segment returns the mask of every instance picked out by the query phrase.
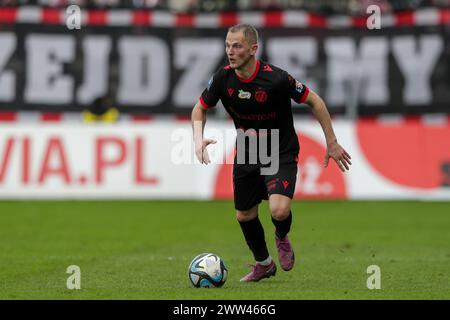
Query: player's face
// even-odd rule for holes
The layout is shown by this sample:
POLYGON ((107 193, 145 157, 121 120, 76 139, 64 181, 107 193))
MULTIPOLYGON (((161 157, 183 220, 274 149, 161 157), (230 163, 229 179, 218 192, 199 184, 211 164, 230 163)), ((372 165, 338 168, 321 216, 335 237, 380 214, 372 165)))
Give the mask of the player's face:
POLYGON ((236 69, 240 69, 244 67, 256 53, 257 46, 256 44, 250 45, 244 37, 242 30, 237 32, 228 32, 225 43, 226 48, 226 52, 231 68, 236 69))

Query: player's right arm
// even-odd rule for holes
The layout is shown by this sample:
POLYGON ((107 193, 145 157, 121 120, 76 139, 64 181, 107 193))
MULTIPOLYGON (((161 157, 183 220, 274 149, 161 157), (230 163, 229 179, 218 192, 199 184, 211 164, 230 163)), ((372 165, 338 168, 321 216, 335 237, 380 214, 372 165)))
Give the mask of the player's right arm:
POLYGON ((196 158, 203 164, 207 164, 211 163, 208 153, 206 149, 208 145, 216 143, 216 141, 212 139, 204 138, 203 134, 206 121, 206 116, 207 110, 215 107, 221 96, 220 91, 224 69, 221 69, 212 76, 208 82, 207 86, 201 95, 194 107, 191 114, 191 118, 193 130, 193 136, 195 147, 196 158))
POLYGON ((195 153, 197 158, 200 162, 206 164, 210 163, 209 156, 206 147, 210 144, 216 143, 216 141, 212 139, 204 138, 203 135, 203 131, 205 126, 207 109, 205 109, 199 100, 195 105, 192 111, 191 116, 192 125, 193 131, 193 136, 195 148, 195 153))

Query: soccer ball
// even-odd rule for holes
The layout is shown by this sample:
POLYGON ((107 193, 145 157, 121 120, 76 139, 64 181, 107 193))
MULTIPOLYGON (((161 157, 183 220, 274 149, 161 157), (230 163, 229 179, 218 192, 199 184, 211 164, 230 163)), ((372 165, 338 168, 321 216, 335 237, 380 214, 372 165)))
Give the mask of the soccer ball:
POLYGON ((227 278, 228 271, 223 261, 220 257, 215 254, 209 253, 204 253, 195 257, 192 261, 189 266, 188 272, 188 276, 191 283, 194 287, 200 288, 221 287, 225 282, 227 278))

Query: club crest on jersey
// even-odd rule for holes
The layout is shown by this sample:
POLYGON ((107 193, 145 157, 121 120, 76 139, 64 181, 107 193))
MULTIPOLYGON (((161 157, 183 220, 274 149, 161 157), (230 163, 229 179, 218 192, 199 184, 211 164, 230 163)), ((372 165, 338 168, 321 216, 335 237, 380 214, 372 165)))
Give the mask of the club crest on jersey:
POLYGON ((256 101, 260 103, 264 103, 267 99, 267 93, 264 91, 260 90, 255 92, 255 97, 256 101))
POLYGON ((303 84, 296 80, 296 91, 300 93, 302 93, 304 88, 303 85, 303 84))
POLYGON ((250 92, 242 91, 244 90, 239 90, 238 98, 239 97, 241 99, 249 99, 251 98, 251 94, 250 92))

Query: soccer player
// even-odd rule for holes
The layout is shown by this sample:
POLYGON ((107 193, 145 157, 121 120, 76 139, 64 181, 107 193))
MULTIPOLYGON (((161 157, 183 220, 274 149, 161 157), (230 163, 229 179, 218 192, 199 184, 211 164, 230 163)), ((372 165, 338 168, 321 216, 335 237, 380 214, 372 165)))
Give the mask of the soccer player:
MULTIPOLYGON (((245 144, 246 163, 238 163, 235 156, 233 171, 234 201, 237 217, 246 241, 256 261, 250 273, 242 278, 242 282, 257 281, 275 275, 277 267, 267 249, 263 227, 258 217, 258 206, 263 199, 268 200, 273 223, 275 227, 275 239, 281 268, 287 272, 294 267, 294 252, 288 237, 292 220, 291 201, 295 190, 299 145, 293 122, 291 99, 299 103, 305 103, 310 106, 315 117, 319 121, 325 136, 327 147, 324 163, 326 168, 331 157, 343 172, 349 169, 351 157, 339 144, 334 133, 329 113, 322 99, 305 85, 293 78, 286 71, 257 59, 256 54, 258 47, 258 32, 252 25, 240 24, 229 28, 225 43, 229 65, 222 68, 214 74, 193 109, 191 117, 196 156, 201 163, 206 164, 210 163, 207 145, 217 142, 203 136, 203 132, 207 111, 216 105, 219 99, 233 120, 237 130, 254 130, 258 139, 262 139, 258 132, 264 132, 267 140, 273 130, 278 130, 278 147, 269 151, 278 153, 279 167, 275 174, 262 175, 262 169, 266 167, 259 158, 256 164, 246 160, 250 152, 245 144)), ((238 145, 237 153, 242 152, 238 145)))

